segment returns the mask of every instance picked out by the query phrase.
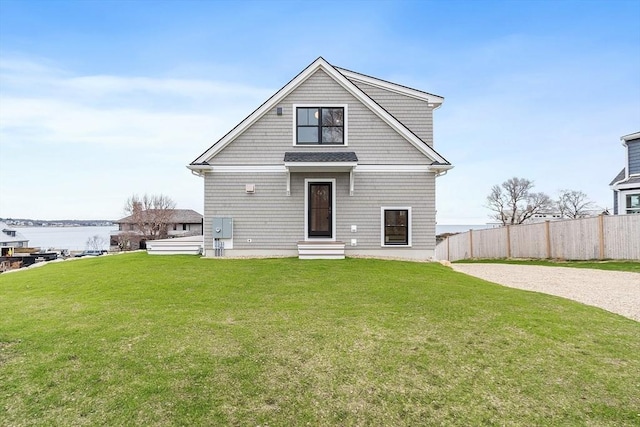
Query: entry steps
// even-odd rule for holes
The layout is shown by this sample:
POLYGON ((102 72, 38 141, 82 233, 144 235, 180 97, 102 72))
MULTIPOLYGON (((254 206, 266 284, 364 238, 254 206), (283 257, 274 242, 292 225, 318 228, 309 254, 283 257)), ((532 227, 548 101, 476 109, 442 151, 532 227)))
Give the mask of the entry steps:
POLYGON ((297 243, 298 249, 299 259, 345 259, 345 243, 340 241, 301 241, 297 243))

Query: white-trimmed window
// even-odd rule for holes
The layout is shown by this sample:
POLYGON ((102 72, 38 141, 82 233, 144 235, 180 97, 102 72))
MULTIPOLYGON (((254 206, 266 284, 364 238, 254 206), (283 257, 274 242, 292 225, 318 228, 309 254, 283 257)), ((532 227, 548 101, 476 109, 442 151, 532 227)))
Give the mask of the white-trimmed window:
POLYGON ((293 127, 294 141, 294 145, 310 146, 325 145, 347 145, 347 105, 294 105, 294 123, 293 127))
POLYGON ((640 192, 623 192, 623 208, 624 214, 640 214, 640 192))
POLYGON ((381 207, 381 246, 388 247, 410 247, 412 244, 412 226, 411 207, 381 207))

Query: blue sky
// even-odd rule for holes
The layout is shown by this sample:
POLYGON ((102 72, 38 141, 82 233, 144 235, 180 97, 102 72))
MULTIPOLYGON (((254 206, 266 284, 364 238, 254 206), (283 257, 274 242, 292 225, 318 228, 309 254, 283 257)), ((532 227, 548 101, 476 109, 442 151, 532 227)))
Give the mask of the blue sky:
POLYGON ((623 166, 624 154, 619 137, 640 130, 640 0, 580 1, 244 1, 32 1, 0 0, 0 217, 54 219, 116 219, 122 216, 124 202, 131 194, 162 193, 174 198, 180 207, 202 211, 203 182, 184 167, 319 56, 338 66, 444 96, 446 102, 434 113, 435 148, 456 167, 436 182, 439 224, 482 224, 489 221, 485 200, 491 186, 516 175, 535 181, 535 189, 555 196, 560 189, 582 190, 601 207, 612 207, 612 197, 608 184, 623 166))

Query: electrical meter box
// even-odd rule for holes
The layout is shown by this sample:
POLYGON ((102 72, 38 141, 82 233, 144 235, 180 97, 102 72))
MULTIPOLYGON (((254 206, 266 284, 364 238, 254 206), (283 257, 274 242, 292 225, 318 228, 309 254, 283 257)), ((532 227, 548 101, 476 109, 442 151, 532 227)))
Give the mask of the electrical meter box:
POLYGON ((231 239, 233 234, 233 218, 223 217, 213 217, 213 235, 214 239, 231 239))

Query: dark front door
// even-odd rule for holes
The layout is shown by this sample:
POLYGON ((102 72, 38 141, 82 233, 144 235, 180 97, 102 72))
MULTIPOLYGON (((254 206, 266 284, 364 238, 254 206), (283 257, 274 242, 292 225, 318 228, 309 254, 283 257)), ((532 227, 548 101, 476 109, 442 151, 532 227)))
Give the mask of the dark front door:
POLYGON ((308 237, 332 238, 332 184, 327 182, 320 183, 316 182, 307 184, 309 185, 308 198, 308 237))

